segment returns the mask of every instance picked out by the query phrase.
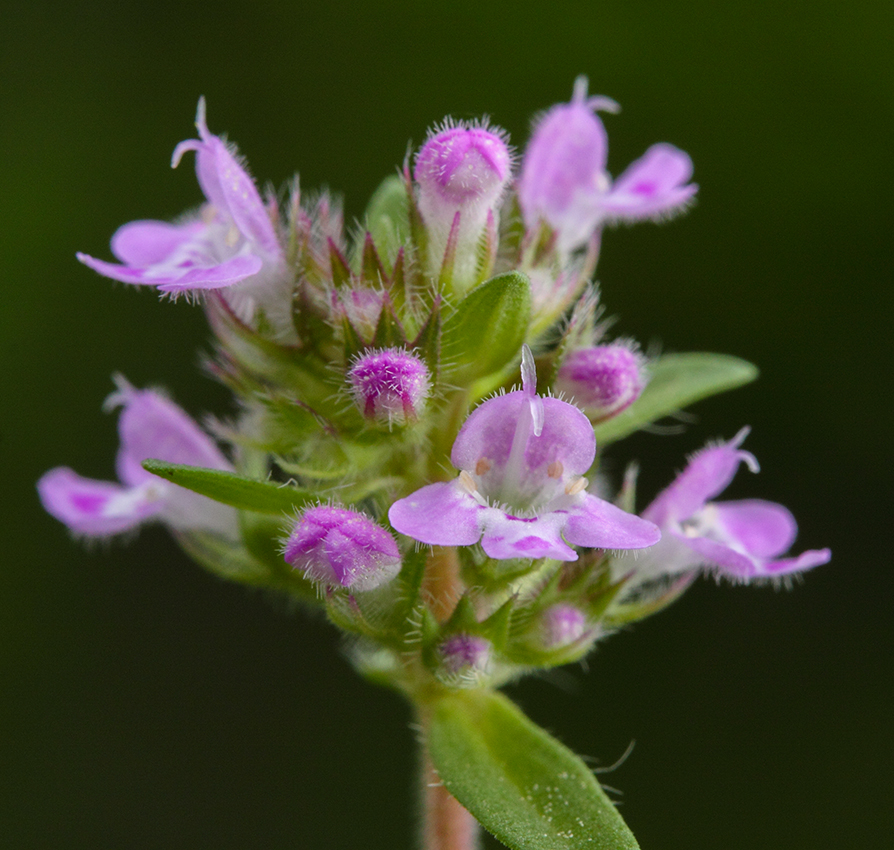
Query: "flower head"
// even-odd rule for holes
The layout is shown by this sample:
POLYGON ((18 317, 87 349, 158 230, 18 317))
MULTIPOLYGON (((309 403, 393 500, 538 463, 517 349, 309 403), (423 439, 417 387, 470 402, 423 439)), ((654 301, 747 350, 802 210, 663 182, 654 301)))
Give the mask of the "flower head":
POLYGON ((343 587, 359 591, 372 589, 388 581, 400 570, 401 560, 397 545, 389 533, 364 514, 348 509, 326 505, 320 505, 306 510, 298 519, 284 547, 284 559, 295 568, 302 570, 308 579, 327 587, 343 587))
POLYGON ((797 534, 797 525, 791 513, 783 506, 772 502, 754 499, 720 502, 710 501, 730 484, 739 466, 743 462, 755 473, 759 468, 753 454, 739 448, 750 429, 745 428, 729 442, 707 447, 693 456, 686 468, 643 512, 643 516, 660 526, 663 533, 662 542, 636 564, 634 581, 638 583, 661 576, 684 572, 703 566, 713 567, 721 574, 738 581, 774 577, 805 570, 830 561, 830 549, 806 551, 796 557, 779 557, 790 548, 797 534))
POLYGON ((402 349, 386 349, 361 354, 348 373, 352 394, 358 408, 365 417, 390 425, 394 423, 400 424, 417 419, 430 387, 429 370, 418 357, 402 349))
POLYGON ((692 173, 691 159, 682 151, 668 144, 653 145, 641 159, 633 163, 613 184, 607 171, 607 136, 602 121, 594 114, 598 110, 618 111, 619 106, 608 98, 587 96, 587 79, 578 77, 571 102, 552 107, 537 125, 523 157, 518 187, 519 199, 527 226, 532 229, 542 219, 556 231, 559 249, 567 251, 585 244, 606 220, 632 221, 663 216, 682 207, 697 190, 697 186, 687 183, 692 173))
MULTIPOLYGON (((122 226, 112 237, 111 249, 122 264, 109 263, 81 253, 77 255, 80 261, 104 276, 130 284, 155 286, 161 292, 174 295, 192 291, 213 290, 245 283, 229 296, 250 295, 263 301, 270 288, 277 288, 284 276, 283 253, 268 212, 253 181, 239 161, 233 149, 208 130, 205 118, 205 101, 200 98, 196 120, 200 138, 183 141, 175 148, 171 165, 176 167, 185 152, 195 150, 197 177, 207 201, 200 215, 176 224, 151 220, 134 221, 122 226)), ((236 307, 246 307, 236 297, 236 307)))
POLYGON ((467 418, 454 443, 450 459, 461 472, 455 481, 430 484, 393 504, 388 516, 395 529, 424 543, 439 545, 472 545, 480 540, 485 553, 495 559, 550 557, 561 560, 576 560, 578 556, 571 545, 612 549, 632 549, 652 546, 661 536, 656 526, 586 492, 587 481, 583 476, 595 459, 595 441, 591 423, 575 406, 556 399, 537 396, 533 359, 527 347, 523 348, 523 388, 485 401, 467 418))
POLYGON ((153 458, 175 463, 229 471, 233 468, 214 443, 183 410, 161 395, 151 390, 137 390, 119 378, 119 390, 108 399, 107 407, 122 407, 118 428, 121 442, 116 464, 120 483, 98 481, 81 477, 69 468, 56 468, 47 472, 38 482, 38 492, 45 509, 77 534, 97 538, 107 537, 133 529, 150 520, 159 520, 175 530, 208 530, 232 537, 237 527, 236 513, 233 509, 159 478, 142 468, 142 461, 153 458))

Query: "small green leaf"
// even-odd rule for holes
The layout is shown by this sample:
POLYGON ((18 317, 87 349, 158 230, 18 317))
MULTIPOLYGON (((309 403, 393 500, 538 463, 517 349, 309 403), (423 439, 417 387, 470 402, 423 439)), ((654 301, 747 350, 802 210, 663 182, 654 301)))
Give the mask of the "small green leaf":
POLYGON ((604 445, 622 438, 662 417, 673 413, 699 400, 749 383, 758 376, 758 369, 753 364, 731 355, 697 352, 664 355, 652 364, 650 380, 640 398, 626 410, 614 417, 594 427, 597 444, 604 445))
POLYGON ((400 246, 408 242, 410 237, 410 229, 407 187, 403 178, 396 174, 385 178, 373 194, 365 214, 366 227, 373 239, 380 255, 387 258, 395 257, 400 246))
POLYGON ((638 843, 584 761, 527 718, 508 698, 494 691, 476 690, 444 694, 432 706, 427 744, 434 764, 447 789, 485 828, 512 850, 638 850, 638 843))
POLYGON ((517 272, 510 272, 492 278, 474 289, 461 301, 456 311, 445 323, 442 339, 443 362, 445 370, 450 365, 449 380, 462 385, 498 371, 519 354, 530 321, 531 301, 530 282, 526 276, 517 272))
POLYGON ((250 479, 225 471, 180 465, 153 459, 143 461, 143 467, 150 472, 185 488, 238 509, 273 514, 290 513, 314 498, 312 493, 301 491, 291 486, 250 479))

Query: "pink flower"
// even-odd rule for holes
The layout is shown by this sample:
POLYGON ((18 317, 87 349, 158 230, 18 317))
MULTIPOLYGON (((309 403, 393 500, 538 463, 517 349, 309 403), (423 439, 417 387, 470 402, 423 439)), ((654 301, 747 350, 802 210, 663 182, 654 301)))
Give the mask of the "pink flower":
POLYGON ((231 537, 236 534, 237 518, 235 510, 164 480, 142 469, 142 460, 154 458, 174 463, 231 471, 232 467, 214 443, 181 408, 154 391, 135 389, 120 378, 118 391, 108 398, 107 407, 122 407, 118 428, 121 442, 116 464, 120 483, 93 480, 82 477, 69 468, 60 467, 48 471, 38 482, 38 492, 45 509, 79 535, 101 538, 132 530, 151 520, 159 520, 176 531, 207 530, 231 537))
POLYGON ((200 99, 196 120, 200 138, 183 141, 175 149, 171 165, 176 167, 185 151, 196 151, 196 175, 208 202, 200 215, 177 224, 151 220, 139 220, 124 225, 112 236, 111 249, 122 264, 109 263, 81 253, 76 256, 80 261, 104 276, 130 284, 155 286, 161 292, 175 294, 198 290, 213 290, 245 282, 258 291, 283 277, 284 271, 283 253, 269 215, 253 181, 239 161, 235 149, 210 133, 206 124, 204 99, 200 99))
POLYGON ((694 455, 685 469, 669 487, 662 491, 642 514, 662 529, 662 541, 635 564, 636 582, 707 566, 732 579, 743 582, 757 578, 769 578, 805 570, 828 562, 831 557, 830 549, 808 550, 795 557, 781 557, 791 546, 797 534, 797 524, 790 512, 782 505, 758 499, 720 502, 710 501, 728 486, 742 461, 755 473, 759 468, 753 454, 739 448, 750 429, 744 428, 729 442, 707 447, 694 455))
POLYGON ((579 77, 575 82, 572 102, 553 106, 538 123, 523 157, 518 186, 518 195, 527 227, 532 229, 542 219, 557 232, 559 250, 570 251, 586 243, 605 221, 631 221, 659 218, 682 208, 697 191, 698 186, 687 182, 692 174, 692 164, 688 154, 668 144, 655 144, 613 183, 606 169, 608 143, 605 128, 595 112, 599 110, 618 111, 617 104, 605 97, 587 98, 587 78, 579 77))
POLYGON ((393 504, 388 514, 394 529, 424 543, 449 546, 472 545, 480 540, 485 553, 495 559, 550 557, 561 560, 575 560, 579 557, 571 546, 623 549, 645 548, 656 543, 661 535, 656 526, 586 492, 587 480, 583 476, 595 459, 595 440, 591 423, 575 406, 553 398, 537 396, 533 359, 527 347, 523 348, 523 389, 490 399, 479 406, 467 419, 454 442, 450 460, 461 472, 456 480, 427 485, 393 504))

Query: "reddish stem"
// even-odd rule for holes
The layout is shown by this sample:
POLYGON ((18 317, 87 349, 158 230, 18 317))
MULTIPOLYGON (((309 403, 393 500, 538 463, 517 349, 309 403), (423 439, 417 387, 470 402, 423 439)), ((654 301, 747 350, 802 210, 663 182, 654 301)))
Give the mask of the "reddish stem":
POLYGON ((476 850, 480 847, 479 840, 479 826, 475 818, 446 790, 431 762, 426 749, 423 754, 422 777, 423 807, 422 844, 423 850, 476 850))

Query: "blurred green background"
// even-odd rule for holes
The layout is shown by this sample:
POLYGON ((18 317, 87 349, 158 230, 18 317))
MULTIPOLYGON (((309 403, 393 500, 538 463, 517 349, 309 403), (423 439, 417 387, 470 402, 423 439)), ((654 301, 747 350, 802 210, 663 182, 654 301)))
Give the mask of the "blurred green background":
POLYGON ((533 113, 569 96, 577 73, 625 108, 607 119, 615 175, 654 141, 670 141, 691 153, 701 191, 691 215, 662 227, 644 225, 607 234, 598 276, 618 330, 670 350, 723 350, 754 360, 764 371, 756 385, 694 407, 698 419, 679 436, 639 435, 611 451, 615 472, 632 456, 643 460, 642 499, 655 493, 706 439, 754 427, 747 445, 764 465, 760 476, 741 475, 731 493, 783 501, 801 521, 798 549, 832 546, 835 559, 790 592, 699 583, 673 608, 604 643, 586 665, 510 689, 527 711, 595 765, 611 766, 635 739, 630 758, 600 779, 613 787, 644 850, 879 847, 892 835, 892 730, 890 509, 892 94, 892 5, 889 1, 716 2, 389 3, 154 3, 102 0, 78 5, 43 2, 6 8, 0 33, 2 80, 2 406, 0 422, 4 548, 0 581, 0 843, 11 848, 410 848, 414 832, 412 720, 399 698, 361 683, 346 666, 333 630, 259 594, 223 584, 188 562, 160 529, 145 530, 137 542, 85 549, 39 509, 33 481, 59 463, 99 478, 112 476, 116 421, 99 410, 117 369, 138 385, 163 383, 192 414, 229 411, 227 396, 195 368, 208 336, 199 310, 104 280, 75 262, 76 249, 104 257, 114 228, 137 217, 170 218, 201 200, 190 168, 167 168, 175 142, 192 136, 196 98, 206 95, 210 128, 238 142, 258 179, 279 185, 299 169, 303 185, 344 191, 348 216, 358 216, 375 186, 440 117, 489 115, 523 145, 533 113))

